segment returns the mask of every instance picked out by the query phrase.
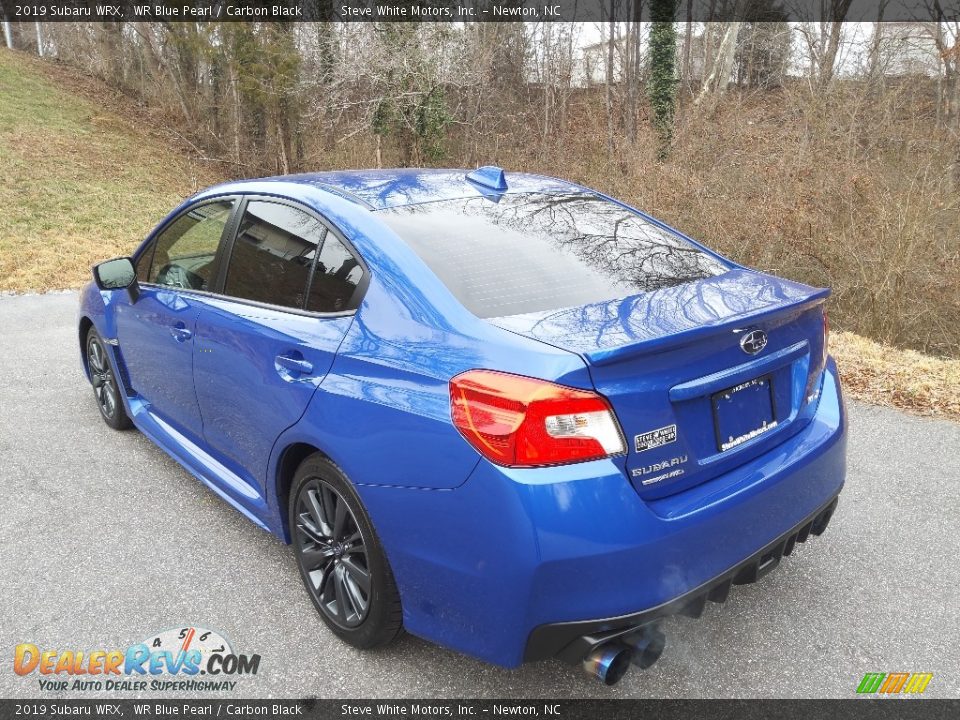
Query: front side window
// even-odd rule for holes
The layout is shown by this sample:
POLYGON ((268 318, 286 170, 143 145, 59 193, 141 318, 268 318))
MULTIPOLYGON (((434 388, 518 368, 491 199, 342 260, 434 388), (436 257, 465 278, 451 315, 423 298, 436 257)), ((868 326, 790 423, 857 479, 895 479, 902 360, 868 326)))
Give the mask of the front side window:
POLYGON ((138 282, 143 283, 149 282, 151 263, 154 252, 155 242, 147 246, 140 255, 136 262, 136 271, 138 282))
POLYGON ((224 293, 233 297, 281 306, 302 309, 306 297, 307 283, 317 249, 321 244, 326 233, 326 227, 310 214, 293 207, 265 201, 250 201, 245 210, 229 262, 224 293))
POLYGON ((214 280, 215 260, 220 240, 234 204, 234 200, 227 199, 196 206, 182 214, 157 236, 152 253, 149 247, 137 261, 138 279, 159 285, 197 290, 209 290, 214 280))
POLYGON ((377 213, 421 258, 466 308, 481 318, 488 318, 560 309, 621 298, 724 273, 729 269, 725 264, 678 235, 617 204, 593 194, 580 192, 551 194, 508 194, 492 199, 481 197, 442 201, 384 209, 377 213))

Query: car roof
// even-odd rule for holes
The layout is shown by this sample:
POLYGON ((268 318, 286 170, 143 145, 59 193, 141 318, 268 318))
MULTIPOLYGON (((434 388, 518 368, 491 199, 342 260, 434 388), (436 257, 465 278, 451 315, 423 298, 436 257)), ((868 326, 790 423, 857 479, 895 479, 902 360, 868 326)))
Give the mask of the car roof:
MULTIPOLYGON (((208 189, 201 194, 248 191, 254 189, 245 186, 256 185, 261 189, 264 183, 278 182, 286 184, 288 192, 295 186, 330 192, 374 210, 452 199, 496 195, 507 193, 530 193, 589 192, 585 187, 551 177, 524 173, 503 173, 506 189, 496 189, 480 180, 471 180, 466 176, 474 171, 464 169, 418 169, 406 168, 320 172, 281 176, 231 182, 208 189)), ((501 172, 499 168, 484 168, 488 171, 501 172)))

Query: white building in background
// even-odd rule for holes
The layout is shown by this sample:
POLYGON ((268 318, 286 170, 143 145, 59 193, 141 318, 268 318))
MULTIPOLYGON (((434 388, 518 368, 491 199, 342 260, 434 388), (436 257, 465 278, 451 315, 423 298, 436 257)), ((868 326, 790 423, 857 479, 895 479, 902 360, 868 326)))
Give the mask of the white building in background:
MULTIPOLYGON (((941 72, 940 59, 929 23, 913 22, 885 22, 880 24, 880 38, 874 46, 877 24, 852 22, 845 25, 843 43, 837 58, 836 74, 841 77, 859 74, 869 67, 872 51, 877 50, 878 67, 883 74, 892 77, 899 77, 923 75, 934 77, 941 72)), ((579 71, 574 73, 574 84, 581 87, 606 83, 609 43, 606 39, 595 41, 596 36, 604 33, 598 26, 583 35, 584 39, 594 41, 581 45, 581 61, 579 71)), ((792 52, 786 74, 792 76, 804 76, 809 73, 811 61, 808 45, 803 38, 803 32, 819 33, 819 28, 791 23, 793 34, 792 52)), ((702 79, 705 67, 704 48, 704 23, 694 23, 691 41, 690 68, 692 78, 696 83, 702 79)), ((613 40, 613 80, 616 84, 622 80, 625 41, 622 36, 613 40)), ((677 70, 681 71, 685 27, 684 23, 677 23, 677 70)), ((641 53, 646 63, 648 28, 641 28, 641 53)))
POLYGON ((922 75, 927 76, 937 76, 940 72, 940 59, 938 50, 929 26, 922 23, 908 22, 890 22, 881 24, 877 40, 879 69, 884 75, 897 77, 922 75))
MULTIPOLYGON (((609 44, 608 40, 594 43, 582 47, 582 73, 577 79, 582 87, 606 83, 609 44)), ((690 41, 691 47, 690 58, 691 76, 698 80, 702 78, 704 63, 704 37, 702 33, 692 35, 690 41)), ((613 82, 618 84, 623 78, 623 59, 625 55, 625 41, 623 37, 614 38, 613 82)), ((677 71, 680 72, 683 58, 685 40, 683 27, 678 27, 677 48, 677 71)), ((646 63, 647 31, 644 27, 641 37, 641 63, 646 63)))
MULTIPOLYGON (((582 84, 589 86, 606 83, 609 57, 610 42, 606 40, 587 45, 582 48, 582 78, 578 78, 582 84)), ((613 82, 618 84, 623 78, 623 59, 625 55, 625 40, 622 36, 613 40, 613 82)))

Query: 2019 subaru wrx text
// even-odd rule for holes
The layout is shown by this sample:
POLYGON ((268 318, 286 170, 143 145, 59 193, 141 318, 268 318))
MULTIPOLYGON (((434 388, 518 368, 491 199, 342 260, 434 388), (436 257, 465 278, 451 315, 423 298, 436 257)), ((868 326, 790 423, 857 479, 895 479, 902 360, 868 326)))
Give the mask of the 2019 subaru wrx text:
POLYGON ((83 362, 104 421, 117 430, 134 425, 241 513, 293 545, 306 589, 330 630, 358 648, 390 642, 402 629, 504 667, 555 656, 583 666, 610 684, 631 664, 650 665, 664 647, 657 620, 671 614, 699 615, 707 601, 723 602, 732 585, 755 581, 828 523, 844 480, 846 420, 836 368, 827 351, 826 292, 738 266, 654 219, 592 190, 555 179, 485 168, 475 171, 395 170, 322 173, 229 183, 202 191, 174 210, 132 255, 100 264, 82 294, 78 329, 83 362))

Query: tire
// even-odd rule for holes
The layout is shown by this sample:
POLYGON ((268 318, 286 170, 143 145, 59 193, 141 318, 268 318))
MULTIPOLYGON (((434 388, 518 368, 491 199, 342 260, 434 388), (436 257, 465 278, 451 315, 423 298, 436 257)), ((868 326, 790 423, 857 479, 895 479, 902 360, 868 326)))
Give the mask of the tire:
POLYGON ((323 620, 333 633, 352 646, 363 650, 390 644, 402 631, 402 612, 400 598, 389 564, 367 514, 352 484, 335 464, 320 454, 314 454, 303 461, 294 475, 288 510, 292 544, 305 588, 323 620))
POLYGON ((119 380, 106 346, 93 326, 88 332, 86 342, 87 363, 95 398, 103 420, 107 425, 116 430, 127 430, 134 425, 127 414, 121 394, 119 380))

